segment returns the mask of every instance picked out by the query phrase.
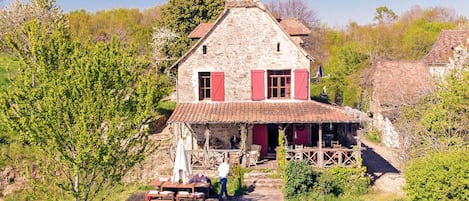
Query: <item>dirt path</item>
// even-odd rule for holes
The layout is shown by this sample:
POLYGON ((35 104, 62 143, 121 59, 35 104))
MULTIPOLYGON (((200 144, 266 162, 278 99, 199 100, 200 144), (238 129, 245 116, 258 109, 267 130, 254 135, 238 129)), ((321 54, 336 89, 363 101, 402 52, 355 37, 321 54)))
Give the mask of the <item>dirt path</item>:
POLYGON ((404 195, 402 188, 405 183, 405 180, 402 173, 400 165, 396 157, 396 153, 397 154, 393 148, 389 148, 378 144, 373 143, 365 139, 363 142, 365 149, 362 155, 363 160, 363 164, 367 167, 367 171, 370 175, 373 183, 373 187, 375 190, 387 193, 395 193, 399 195, 404 195))

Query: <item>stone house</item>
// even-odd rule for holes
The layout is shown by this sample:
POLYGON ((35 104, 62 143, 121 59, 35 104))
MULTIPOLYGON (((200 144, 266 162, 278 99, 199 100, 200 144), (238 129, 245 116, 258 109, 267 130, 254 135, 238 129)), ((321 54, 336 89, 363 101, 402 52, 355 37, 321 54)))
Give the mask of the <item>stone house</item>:
POLYGON ((398 115, 399 110, 402 106, 406 106, 418 103, 425 97, 433 92, 434 88, 433 80, 424 61, 401 61, 375 60, 365 76, 365 82, 369 92, 369 110, 373 116, 372 126, 380 131, 382 135, 382 141, 386 146, 396 148, 403 147, 404 141, 405 133, 401 134, 397 132, 392 123, 398 115))
POLYGON ((442 78, 446 75, 453 69, 454 65, 452 65, 454 57, 455 57, 459 54, 460 48, 465 47, 469 47, 469 30, 442 30, 438 38, 433 45, 430 51, 423 59, 429 70, 431 75, 436 78, 442 78))
MULTIPOLYGON (((179 138, 184 138, 186 149, 191 151, 194 166, 199 165, 208 168, 213 167, 218 161, 206 163, 218 154, 226 156, 234 154, 243 155, 255 145, 259 145, 261 158, 275 158, 280 136, 285 136, 286 146, 318 147, 322 150, 323 144, 318 142, 327 140, 340 142, 344 149, 357 145, 357 130, 362 119, 348 113, 340 108, 310 100, 310 67, 313 57, 301 48, 301 36, 307 35, 309 31, 304 25, 293 19, 276 20, 264 6, 256 0, 227 0, 225 9, 215 22, 200 24, 188 37, 198 40, 195 45, 172 66, 172 70, 177 72, 177 106, 168 121, 171 127, 173 144, 179 138)), ((327 158, 319 155, 313 159, 327 158)), ((326 163, 318 163, 320 167, 326 163)))

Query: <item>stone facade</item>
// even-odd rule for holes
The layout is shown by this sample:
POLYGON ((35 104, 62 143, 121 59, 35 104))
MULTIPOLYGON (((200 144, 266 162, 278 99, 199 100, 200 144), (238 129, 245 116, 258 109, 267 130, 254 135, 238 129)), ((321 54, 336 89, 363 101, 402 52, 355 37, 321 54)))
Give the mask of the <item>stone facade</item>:
MULTIPOLYGON (((226 10, 222 15, 207 36, 201 39, 178 64, 178 69, 177 98, 178 102, 194 102, 198 101, 198 72, 224 72, 225 96, 225 101, 251 101, 251 70, 259 69, 278 70, 284 70, 307 69, 309 72, 310 64, 310 59, 307 58, 305 52, 298 48, 289 36, 279 25, 273 17, 266 11, 258 7, 237 7, 226 10), (204 45, 206 49, 206 54, 203 53, 204 45)), ((292 72, 292 80, 294 80, 294 75, 292 72)), ((293 82, 291 88, 295 88, 293 82)))

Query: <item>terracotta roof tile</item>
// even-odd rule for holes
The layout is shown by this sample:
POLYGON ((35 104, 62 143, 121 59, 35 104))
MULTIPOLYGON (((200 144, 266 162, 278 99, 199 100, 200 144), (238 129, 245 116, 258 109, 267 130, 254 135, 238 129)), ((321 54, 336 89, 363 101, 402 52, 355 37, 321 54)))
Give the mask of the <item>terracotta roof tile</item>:
MULTIPOLYGON (((309 35, 311 31, 302 23, 296 19, 290 18, 286 18, 288 19, 283 19, 279 20, 279 23, 282 28, 291 36, 305 36, 309 35)), ((192 39, 199 39, 206 35, 214 25, 214 23, 201 23, 190 33, 188 37, 192 39)))
POLYGON ((201 38, 210 31, 210 30, 214 25, 214 23, 201 23, 190 33, 188 37, 192 39, 197 39, 201 38))
POLYGON ((432 64, 444 64, 449 63, 449 58, 454 55, 452 53, 452 48, 461 45, 469 45, 467 40, 469 37, 469 30, 443 30, 440 34, 429 53, 424 57, 424 62, 432 64))
POLYGON ((376 60, 368 73, 368 81, 372 88, 372 97, 373 101, 378 101, 380 105, 395 106, 406 104, 412 104, 416 103, 433 91, 434 87, 432 78, 424 62, 418 61, 396 61, 376 60))
POLYGON ((302 23, 298 20, 293 18, 287 18, 285 19, 281 19, 280 18, 279 23, 284 30, 291 36, 306 36, 310 34, 311 30, 309 29, 302 23))
POLYGON ((364 120, 354 116, 350 115, 340 108, 325 104, 313 101, 303 101, 299 102, 238 102, 184 103, 179 103, 167 123, 181 122, 192 123, 282 123, 313 123, 346 122, 350 123, 355 122, 363 122, 364 120))

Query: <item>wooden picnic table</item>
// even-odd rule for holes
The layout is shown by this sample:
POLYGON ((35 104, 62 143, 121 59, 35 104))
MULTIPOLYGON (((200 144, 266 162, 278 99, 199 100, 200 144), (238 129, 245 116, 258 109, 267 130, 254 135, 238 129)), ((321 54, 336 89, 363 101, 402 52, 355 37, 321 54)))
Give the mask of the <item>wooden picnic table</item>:
POLYGON ((170 181, 159 181, 157 180, 150 182, 150 186, 151 185, 155 187, 155 189, 159 189, 161 191, 167 191, 171 189, 175 189, 176 193, 177 191, 190 190, 191 193, 194 193, 196 188, 203 188, 208 189, 207 192, 207 196, 210 189, 210 183, 205 182, 201 182, 187 183, 186 184, 175 182, 177 183, 174 183, 170 181))

